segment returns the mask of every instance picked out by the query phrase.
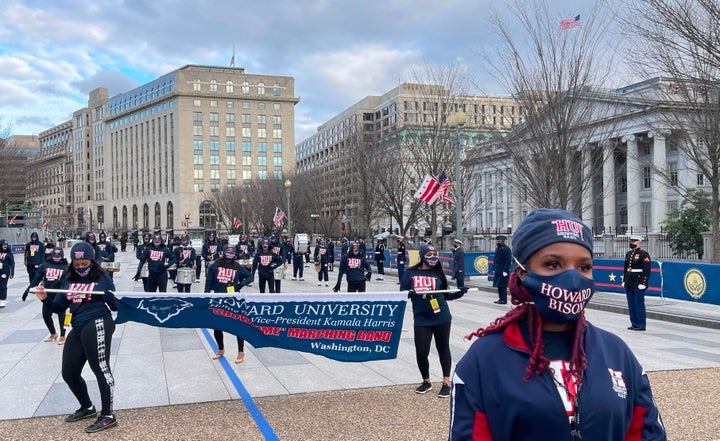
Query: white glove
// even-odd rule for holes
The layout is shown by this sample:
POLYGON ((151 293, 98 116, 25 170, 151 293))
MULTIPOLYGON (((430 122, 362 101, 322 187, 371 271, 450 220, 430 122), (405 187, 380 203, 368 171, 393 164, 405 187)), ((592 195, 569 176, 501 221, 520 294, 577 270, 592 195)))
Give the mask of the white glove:
POLYGON ((508 275, 508 273, 504 272, 502 273, 503 277, 507 277, 508 275))
POLYGON ((648 287, 647 286, 643 284, 639 284, 638 287, 639 290, 644 290, 648 287))

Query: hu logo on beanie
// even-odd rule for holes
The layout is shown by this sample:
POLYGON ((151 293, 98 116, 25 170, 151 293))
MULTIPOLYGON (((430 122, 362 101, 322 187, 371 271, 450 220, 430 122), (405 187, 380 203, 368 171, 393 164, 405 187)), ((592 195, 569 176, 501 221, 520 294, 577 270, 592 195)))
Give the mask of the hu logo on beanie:
POLYGON ((560 242, 576 243, 586 248, 592 253, 593 249, 592 234, 589 228, 574 214, 566 210, 541 208, 532 212, 524 219, 515 232, 513 239, 513 255, 518 262, 523 264, 536 252, 545 246, 560 242))

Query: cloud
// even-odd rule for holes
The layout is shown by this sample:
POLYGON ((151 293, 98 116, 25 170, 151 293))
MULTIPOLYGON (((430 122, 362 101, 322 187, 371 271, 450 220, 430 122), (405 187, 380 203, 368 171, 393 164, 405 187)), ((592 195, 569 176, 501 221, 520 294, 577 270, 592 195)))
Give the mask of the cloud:
POLYGON ((103 87, 107 88, 111 96, 126 92, 140 85, 138 81, 116 70, 110 70, 108 71, 101 71, 97 72, 86 79, 72 83, 72 86, 82 93, 87 94, 91 91, 99 87, 103 87))

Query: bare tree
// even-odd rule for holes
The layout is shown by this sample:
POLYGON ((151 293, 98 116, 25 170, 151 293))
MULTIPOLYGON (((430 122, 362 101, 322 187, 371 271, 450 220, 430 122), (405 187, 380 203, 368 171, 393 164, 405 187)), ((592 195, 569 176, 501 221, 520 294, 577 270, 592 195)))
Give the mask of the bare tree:
POLYGON ((28 157, 27 153, 11 145, 11 125, 4 125, 0 122, 0 204, 4 209, 12 205, 23 204, 26 199, 28 161, 28 157))
MULTIPOLYGON (((486 64, 499 82, 517 101, 521 107, 523 122, 514 126, 511 135, 498 132, 495 141, 512 163, 512 172, 506 176, 528 208, 545 207, 558 207, 580 213, 582 209, 582 194, 590 189, 592 179, 583 179, 584 173, 581 149, 609 135, 609 127, 593 124, 605 118, 603 111, 611 112, 611 107, 592 105, 591 101, 603 99, 602 85, 610 75, 609 49, 604 38, 609 21, 599 8, 578 28, 559 30, 559 18, 550 14, 550 9, 544 1, 533 2, 515 1, 510 7, 511 21, 507 21, 496 12, 491 17, 492 26, 499 37, 500 44, 495 53, 486 56, 486 64)), ((589 162, 600 163, 603 149, 597 147, 589 162)))
MULTIPOLYGON (((676 128, 673 144, 689 163, 688 171, 694 171, 703 176, 711 190, 711 227, 713 242, 712 262, 720 262, 720 80, 720 53, 717 49, 720 44, 720 4, 715 0, 625 0, 629 18, 624 21, 627 40, 634 43, 630 48, 638 71, 645 76, 667 76, 673 82, 661 92, 660 101, 664 108, 659 114, 667 127, 676 128)), ((686 186, 676 180, 678 176, 665 168, 654 171, 663 177, 665 181, 684 195, 698 183, 693 182, 686 186)))

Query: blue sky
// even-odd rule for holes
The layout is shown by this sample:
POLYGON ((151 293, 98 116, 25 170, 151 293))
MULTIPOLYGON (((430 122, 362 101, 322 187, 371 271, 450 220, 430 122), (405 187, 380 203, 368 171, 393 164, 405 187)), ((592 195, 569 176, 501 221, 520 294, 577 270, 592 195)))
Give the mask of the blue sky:
MULTIPOLYGON (((301 99, 296 108, 296 143, 312 134, 318 126, 367 95, 380 95, 403 81, 413 81, 415 72, 423 72, 427 64, 445 66, 456 63, 471 73, 480 89, 473 93, 504 94, 483 70, 482 52, 491 49, 496 42, 487 22, 491 5, 502 10, 503 2, 496 0, 370 0, 366 1, 296 0, 235 1, 137 0, 1 0, 3 14, 0 18, 0 128, 10 125, 12 134, 35 134, 70 119, 72 112, 87 105, 88 92, 97 87, 108 87, 111 96, 128 90, 187 64, 228 66, 234 42, 236 66, 252 74, 288 75, 295 78, 295 93, 301 99)), ((570 18, 591 8, 596 0, 546 0, 556 18, 570 18)))

